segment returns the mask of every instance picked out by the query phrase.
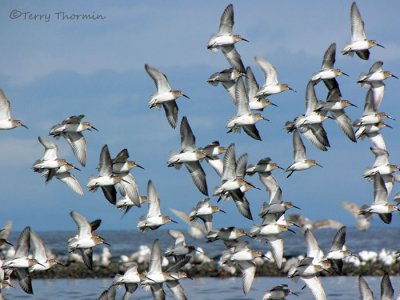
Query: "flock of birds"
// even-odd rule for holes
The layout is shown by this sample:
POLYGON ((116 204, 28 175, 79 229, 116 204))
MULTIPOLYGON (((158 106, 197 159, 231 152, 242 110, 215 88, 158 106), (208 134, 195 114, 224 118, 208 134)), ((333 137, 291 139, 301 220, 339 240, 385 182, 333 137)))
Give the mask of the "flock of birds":
MULTIPOLYGON (((243 279, 243 291, 246 295, 251 288, 259 258, 267 259, 263 252, 251 249, 242 237, 267 241, 271 248, 273 260, 278 268, 283 268, 284 241, 279 235, 286 231, 292 231, 291 226, 300 226, 301 217, 289 218, 285 217, 287 209, 298 208, 294 203, 283 200, 282 190, 272 174, 273 170, 279 168, 287 172, 289 177, 295 172, 306 170, 314 166, 321 166, 317 161, 307 158, 304 138, 313 146, 322 151, 328 151, 330 144, 322 122, 333 118, 351 142, 366 138, 372 142, 371 151, 375 157, 374 165, 364 172, 363 177, 373 182, 373 203, 359 207, 349 201, 342 205, 356 216, 358 229, 367 230, 371 216, 377 213, 384 223, 390 223, 394 212, 399 210, 397 204, 387 201, 393 186, 400 178, 394 174, 400 167, 389 162, 389 154, 381 131, 386 125, 384 118, 394 119, 387 114, 379 111, 385 88, 384 80, 395 75, 382 69, 383 62, 379 61, 373 64, 367 74, 362 73, 357 82, 367 90, 363 115, 352 122, 344 110, 348 107, 356 105, 343 98, 336 77, 347 74, 335 67, 336 43, 332 43, 325 52, 320 70, 313 75, 307 85, 305 95, 305 112, 284 125, 293 138, 293 163, 284 169, 268 157, 262 158, 255 165, 248 164, 248 156, 245 152, 236 158, 234 142, 224 148, 216 140, 203 147, 196 147, 196 138, 185 115, 180 119, 180 149, 169 156, 167 166, 179 169, 184 165, 200 193, 209 197, 206 175, 200 161, 206 161, 221 178, 220 184, 213 190, 212 196, 224 201, 232 200, 240 214, 250 220, 254 219, 245 192, 256 187, 244 177, 256 174, 269 195, 269 201, 262 204, 258 214, 262 223, 253 225, 248 232, 235 227, 213 228, 213 213, 224 212, 220 207, 211 204, 208 198, 201 201, 187 214, 175 210, 171 210, 191 224, 197 219, 203 221, 208 242, 222 240, 226 246, 221 258, 222 264, 239 266, 243 279), (317 100, 315 86, 322 81, 326 85, 327 91, 326 101, 317 100)), ((259 86, 250 67, 245 68, 240 55, 235 47, 235 43, 248 40, 232 32, 234 21, 233 5, 229 4, 221 15, 219 30, 209 39, 207 48, 214 52, 222 52, 231 67, 210 75, 208 82, 215 87, 220 83, 229 94, 237 113, 227 121, 227 132, 244 132, 255 140, 262 140, 255 123, 261 120, 270 121, 261 114, 264 108, 274 104, 267 97, 289 90, 294 91, 289 85, 278 81, 277 72, 273 65, 262 57, 256 56, 255 61, 265 76, 263 84, 259 86)), ((133 206, 140 207, 147 201, 148 212, 139 219, 137 227, 140 231, 155 230, 167 223, 175 221, 161 212, 160 200, 153 182, 148 180, 146 196, 141 195, 134 177, 130 172, 135 167, 144 168, 129 158, 128 149, 123 149, 112 159, 107 145, 103 145, 99 155, 98 176, 90 177, 87 183, 88 191, 95 192, 100 188, 108 201, 126 214, 133 206)), ((151 291, 154 299, 165 299, 163 284, 167 285, 175 299, 187 299, 179 280, 188 277, 181 269, 189 260, 194 247, 186 244, 184 234, 178 231, 169 230, 176 241, 173 247, 167 249, 164 255, 172 258, 170 266, 165 270, 162 266, 162 252, 158 238, 152 244, 150 264, 147 271, 139 273, 137 265, 133 265, 122 275, 117 275, 110 286, 98 299, 115 299, 115 286, 125 285, 126 290, 123 299, 127 299, 140 285, 151 291)), ((346 227, 329 222, 320 226, 332 226, 338 230, 329 252, 325 254, 320 249, 310 226, 302 225, 307 251, 306 257, 290 267, 288 271, 288 278, 301 278, 317 300, 327 299, 319 277, 321 273, 340 273, 344 258, 354 255, 345 248, 346 227)), ((2 289, 10 284, 11 274, 15 274, 23 291, 33 293, 30 272, 48 269, 59 262, 48 254, 45 245, 38 235, 28 226, 20 233, 14 256, 1 262, 0 277, 2 289)), ((83 189, 72 172, 80 169, 71 163, 58 157, 58 147, 53 141, 41 136, 38 140, 44 148, 44 155, 33 164, 33 171, 40 173, 47 183, 55 177, 79 195, 83 195, 83 189)), ((168 122, 173 129, 178 125, 178 106, 176 100, 181 96, 190 98, 181 91, 172 89, 165 74, 145 63, 145 70, 154 82, 157 90, 150 96, 149 108, 163 108, 168 122)), ((78 233, 68 240, 68 250, 79 254, 88 268, 93 268, 93 246, 108 243, 94 232, 101 224, 100 219, 90 222, 75 210, 69 214, 78 227, 78 233)), ((63 137, 67 141, 80 165, 84 168, 86 161, 86 142, 82 132, 86 130, 98 130, 88 122, 83 121, 84 115, 77 115, 68 118, 50 128, 49 135, 55 138, 63 137)), ((381 45, 376 41, 367 39, 364 30, 364 24, 357 6, 354 1, 351 6, 351 41, 340 51, 344 55, 357 55, 360 59, 368 60, 370 48, 381 45)), ((10 129, 21 126, 26 127, 21 121, 12 119, 10 112, 10 104, 3 91, 0 91, 0 129, 10 129)), ((293 293, 286 284, 274 287, 265 293, 262 299, 282 299, 293 293)), ((389 277, 385 275, 383 279, 383 299, 393 299, 393 294, 389 277)), ((361 299, 372 299, 372 293, 364 279, 359 277, 361 299)), ((5 238, 0 243, 10 243, 5 238)))

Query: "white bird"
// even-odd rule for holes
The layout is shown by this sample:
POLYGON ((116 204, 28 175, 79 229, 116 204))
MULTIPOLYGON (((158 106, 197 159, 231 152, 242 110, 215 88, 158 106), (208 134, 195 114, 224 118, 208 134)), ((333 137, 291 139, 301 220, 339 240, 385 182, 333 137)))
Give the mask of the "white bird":
POLYGON ((72 164, 63 159, 58 158, 57 151, 58 153, 58 148, 56 144, 47 139, 43 137, 38 137, 39 141, 45 148, 45 152, 43 157, 35 162, 32 169, 36 172, 40 172, 46 179, 46 183, 55 177, 59 180, 65 184, 73 191, 79 195, 83 197, 83 190, 81 186, 75 176, 68 171, 75 169, 80 170, 72 164))
POLYGON ((271 105, 273 106, 277 106, 276 104, 272 103, 269 99, 265 98, 256 97, 256 95, 259 89, 259 86, 252 71, 251 67, 247 67, 246 69, 246 73, 245 84, 248 96, 249 102, 249 106, 251 110, 258 110, 263 111, 263 109, 267 106, 271 105))
POLYGON ((320 71, 314 74, 311 79, 313 81, 320 82, 318 81, 323 80, 329 89, 331 85, 331 83, 326 83, 326 81, 328 81, 338 76, 344 74, 342 75, 348 76, 349 75, 343 72, 339 69, 335 69, 334 67, 336 51, 336 43, 332 43, 325 52, 324 55, 320 71))
POLYGON ((237 112, 235 116, 230 119, 227 124, 228 132, 240 132, 241 128, 251 137, 257 140, 261 140, 260 134, 255 126, 255 123, 260 120, 268 120, 259 113, 252 113, 250 109, 248 97, 243 79, 239 78, 237 81, 235 89, 237 112))
POLYGON ((24 127, 28 129, 28 127, 27 126, 23 124, 21 120, 12 119, 10 109, 10 102, 6 96, 5 96, 4 92, 1 88, 0 91, 0 130, 6 130, 15 128, 20 126, 24 127))
POLYGON ((244 67, 239 54, 235 48, 234 44, 239 41, 249 41, 239 35, 232 34, 232 28, 234 24, 234 16, 233 5, 229 4, 225 9, 221 16, 220 21, 219 29, 218 33, 210 37, 207 46, 208 49, 214 52, 218 51, 219 49, 222 51, 230 65, 237 70, 242 73, 246 72, 245 71, 244 67))
POLYGON ((370 221, 371 215, 363 215, 359 212, 361 212, 360 208, 357 204, 347 201, 342 201, 342 206, 353 215, 356 219, 356 228, 361 231, 364 231, 368 229, 370 225, 370 221))
POLYGON ((252 220, 252 217, 249 205, 249 203, 244 194, 246 191, 253 187, 256 188, 251 183, 247 182, 244 178, 246 172, 247 158, 247 154, 243 154, 236 162, 235 153, 235 145, 231 144, 227 149, 224 156, 223 163, 224 167, 220 185, 215 189, 213 195, 215 196, 219 196, 224 198, 228 197, 232 197, 239 212, 245 217, 252 220))
POLYGON ((174 223, 177 223, 168 216, 162 216, 160 208, 160 199, 159 199, 155 188, 151 180, 148 181, 147 189, 148 207, 148 211, 146 215, 140 217, 137 227, 142 231, 149 229, 154 230, 165 224, 170 221, 174 223))
POLYGON ((248 294, 253 282, 256 270, 256 265, 253 259, 260 257, 264 257, 263 253, 260 251, 250 249, 245 243, 240 243, 230 249, 226 256, 224 260, 236 263, 239 267, 242 273, 242 277, 243 281, 242 287, 244 294, 248 294))
POLYGON ((180 152, 176 154, 171 154, 169 158, 167 163, 169 167, 172 166, 179 169, 183 163, 191 175, 193 182, 200 192, 208 197, 208 191, 206 179, 206 175, 200 163, 200 160, 204 159, 207 155, 205 151, 201 148, 196 148, 195 144, 196 140, 191 128, 186 117, 184 116, 181 122, 180 129, 181 143, 180 152))
POLYGON ((95 192, 100 186, 104 195, 109 202, 114 205, 116 204, 116 190, 114 185, 121 182, 121 176, 117 175, 112 172, 112 162, 109 151, 108 146, 104 145, 101 150, 100 154, 99 163, 99 176, 91 176, 88 181, 87 186, 90 192, 95 192))
POLYGON ((85 138, 82 133, 82 131, 87 130, 91 131, 92 129, 98 131, 95 127, 94 127, 88 122, 83 122, 82 119, 86 116, 82 114, 75 116, 71 116, 65 119, 61 124, 57 124, 53 126, 50 130, 49 134, 58 139, 60 136, 64 137, 70 146, 76 158, 83 167, 86 163, 86 142, 85 138))
POLYGON ((188 98, 190 98, 180 90, 172 90, 168 82, 166 75, 160 72, 154 68, 145 63, 145 69, 154 82, 156 86, 157 91, 153 93, 150 97, 149 106, 151 108, 158 108, 162 105, 165 111, 166 116, 169 123, 175 129, 178 116, 178 107, 175 100, 181 96, 188 98))
POLYGON ((286 168, 285 172, 290 172, 287 177, 290 177, 293 173, 295 171, 299 171, 308 169, 315 165, 323 167, 314 160, 311 160, 306 158, 306 151, 305 147, 297 130, 293 130, 293 156, 294 160, 292 164, 288 167, 286 168))
POLYGON ((364 22, 361 18, 361 16, 358 8, 356 2, 353 2, 351 6, 350 16, 351 30, 351 42, 344 47, 342 51, 342 55, 350 55, 352 56, 355 52, 362 60, 368 60, 370 53, 368 49, 374 46, 378 46, 383 48, 384 47, 375 40, 368 40, 365 34, 364 29, 364 22))
POLYGON ((383 81, 389 77, 393 77, 398 79, 398 77, 394 75, 389 71, 385 71, 382 69, 383 61, 376 61, 370 68, 368 74, 361 73, 357 82, 362 86, 366 88, 371 90, 373 94, 374 103, 373 103, 375 111, 378 110, 383 98, 385 89, 385 85, 383 81))
POLYGON ((138 286, 145 278, 142 274, 138 272, 138 265, 135 263, 125 271, 123 275, 116 275, 112 283, 112 286, 117 286, 124 285, 125 289, 125 293, 124 294, 123 299, 128 299, 130 295, 134 293, 138 286))
POLYGON ((373 180, 374 186, 373 184, 374 199, 372 205, 363 205, 360 212, 367 216, 373 213, 378 214, 382 221, 387 224, 391 223, 392 213, 400 210, 395 203, 389 203, 387 198, 388 194, 385 184, 381 175, 379 172, 374 174, 373 180))
POLYGON ((217 174, 221 177, 223 172, 223 164, 222 160, 218 158, 218 155, 225 153, 226 150, 225 147, 220 146, 220 145, 219 141, 214 141, 202 148, 206 155, 205 159, 208 164, 215 170, 217 174))
POLYGON ((103 238, 93 232, 100 226, 101 220, 96 220, 91 223, 82 215, 75 211, 71 211, 70 214, 78 229, 78 233, 72 237, 68 241, 68 248, 72 251, 78 251, 82 258, 85 264, 89 269, 93 269, 93 257, 92 259, 93 252, 92 248, 100 244, 104 244, 109 245, 103 238))
POLYGON ((2 267, 4 269, 13 269, 18 279, 18 281, 23 291, 29 294, 33 294, 31 279, 29 272, 29 268, 37 264, 41 264, 34 258, 29 258, 30 238, 30 227, 25 227, 19 236, 15 249, 15 253, 13 257, 6 259, 2 267))
POLYGON ((271 95, 279 93, 289 89, 290 90, 295 91, 285 83, 283 84, 278 82, 277 76, 277 72, 274 66, 264 59, 260 57, 256 56, 255 59, 256 62, 259 66, 264 74, 265 78, 264 83, 258 91, 255 96, 258 97, 267 97, 271 95))
POLYGON ((204 223, 205 227, 208 233, 212 228, 212 224, 213 214, 217 212, 221 212, 225 213, 225 211, 221 209, 217 206, 210 205, 209 200, 208 198, 205 199, 198 202, 195 208, 193 208, 189 214, 190 221, 194 221, 197 218, 201 219, 204 223))
POLYGON ((30 272, 37 271, 41 271, 50 269, 54 265, 58 264, 62 265, 50 251, 45 247, 44 243, 40 237, 39 238, 38 234, 31 229, 30 232, 30 242, 32 250, 32 258, 36 259, 38 263, 30 267, 29 270, 30 272))
POLYGON ((287 284, 282 284, 275 286, 266 292, 264 294, 262 300, 278 300, 285 299, 287 296, 292 294, 298 296, 298 294, 294 292, 289 289, 287 284))

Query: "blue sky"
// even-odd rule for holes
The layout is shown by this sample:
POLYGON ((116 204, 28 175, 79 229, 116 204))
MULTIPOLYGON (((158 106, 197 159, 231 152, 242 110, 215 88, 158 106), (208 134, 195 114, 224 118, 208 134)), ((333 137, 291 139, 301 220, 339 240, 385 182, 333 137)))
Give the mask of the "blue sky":
MULTIPOLYGON (((15 230, 29 225, 38 230, 74 230, 75 226, 69 216, 70 210, 76 210, 91 219, 103 218, 102 229, 136 229, 138 217, 145 213, 146 207, 132 209, 125 217, 107 202, 100 191, 94 194, 85 188, 89 176, 95 175, 101 145, 108 144, 112 157, 124 148, 128 148, 132 158, 146 168, 133 170, 141 193, 145 195, 147 180, 152 180, 159 194, 163 213, 171 216, 170 207, 188 212, 203 197, 193 184, 185 168, 178 171, 166 166, 168 154, 179 149, 179 130, 170 128, 162 111, 148 109, 147 102, 155 87, 144 69, 145 62, 167 74, 172 88, 183 90, 191 99, 179 98, 179 120, 186 115, 200 147, 218 139, 225 147, 235 142, 237 155, 248 152, 250 164, 267 155, 285 168, 292 162, 292 137, 283 130, 283 124, 304 111, 304 90, 311 75, 320 68, 323 53, 333 41, 337 43, 336 66, 351 76, 338 79, 344 97, 360 107, 346 110, 353 120, 361 115, 366 91, 355 83, 359 73, 367 71, 374 61, 384 60, 384 68, 400 76, 400 40, 396 29, 400 27, 398 16, 400 5, 397 1, 363 1, 358 3, 368 37, 379 41, 385 48, 373 48, 369 62, 342 56, 339 51, 350 39, 350 1, 323 2, 263 1, 208 1, 194 2, 184 1, 43 1, 33 3, 29 1, 3 1, 0 13, 0 37, 2 41, 0 61, 0 86, 11 101, 13 117, 24 121, 29 130, 22 128, 0 132, 0 188, 2 193, 0 221, 13 220, 15 230), (238 43, 237 47, 245 65, 251 66, 259 83, 264 79, 254 60, 255 55, 261 56, 276 66, 279 80, 287 83, 298 92, 286 92, 269 98, 280 107, 267 108, 263 114, 272 121, 258 124, 263 141, 256 141, 244 134, 226 133, 225 123, 236 111, 222 86, 214 87, 206 82, 210 74, 228 67, 222 53, 212 53, 206 49, 208 38, 217 31, 221 13, 229 3, 233 3, 235 15, 234 31, 251 41, 238 43), (37 140, 37 136, 47 136, 51 126, 74 114, 83 114, 100 132, 85 132, 88 151, 87 166, 75 175, 86 191, 81 198, 55 179, 46 185, 41 177, 31 170, 32 163, 43 155, 43 149, 37 140), (63 20, 56 18, 59 11, 68 14, 100 14, 106 18, 95 20, 63 20), (49 21, 29 19, 28 12, 35 14, 50 14, 49 21)), ((333 218, 351 226, 354 218, 340 207, 340 202, 347 199, 363 205, 372 201, 372 184, 362 179, 362 171, 374 162, 369 141, 350 142, 331 119, 324 124, 332 146, 328 152, 320 152, 305 141, 308 157, 317 160, 323 167, 293 174, 289 179, 279 169, 274 174, 283 191, 283 197, 302 208, 301 213, 312 219, 333 218)), ((397 99, 400 92, 400 81, 388 78, 381 110, 399 119, 400 107, 397 99)), ((239 216, 232 202, 219 204, 229 214, 215 216, 215 226, 250 226, 254 223, 239 216)), ((391 162, 399 163, 399 121, 389 121, 393 128, 383 130, 391 162)), ((268 198, 256 176, 249 181, 262 189, 247 192, 256 224, 262 221, 256 217, 260 204, 268 198)), ((203 164, 210 192, 220 183, 209 165, 203 164)), ((60 156, 76 164, 73 154, 64 140, 59 140, 60 156)), ((326 97, 325 87, 321 84, 316 89, 319 100, 326 97)), ((400 189, 395 185, 391 197, 400 189)), ((398 224, 398 216, 394 216, 393 225, 398 224)), ((182 222, 175 227, 184 227, 182 222)))

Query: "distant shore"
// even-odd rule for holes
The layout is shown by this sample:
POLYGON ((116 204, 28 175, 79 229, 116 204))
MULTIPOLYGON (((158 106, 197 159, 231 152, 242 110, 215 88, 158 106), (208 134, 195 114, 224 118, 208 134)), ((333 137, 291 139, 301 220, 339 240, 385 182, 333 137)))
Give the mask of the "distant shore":
MULTIPOLYGON (((83 263, 75 262, 69 264, 65 266, 57 265, 53 266, 50 270, 31 273, 32 278, 50 279, 67 278, 71 279, 96 278, 112 278, 117 274, 121 274, 125 271, 120 262, 113 261, 107 267, 95 265, 93 270, 87 269, 83 263)), ((361 266, 357 267, 350 263, 345 263, 343 267, 342 273, 326 273, 321 276, 356 276, 360 275, 367 276, 382 276, 386 271, 391 275, 400 275, 400 264, 396 263, 390 266, 384 265, 378 262, 368 262, 361 266)), ((232 274, 225 271, 219 268, 215 260, 210 262, 197 265, 192 265, 189 269, 184 271, 192 278, 201 277, 223 277, 241 276, 239 271, 232 274)), ((256 276, 277 277, 287 277, 287 272, 278 269, 274 263, 267 262, 257 267, 256 276)), ((142 266, 138 269, 146 270, 146 266, 142 266)))

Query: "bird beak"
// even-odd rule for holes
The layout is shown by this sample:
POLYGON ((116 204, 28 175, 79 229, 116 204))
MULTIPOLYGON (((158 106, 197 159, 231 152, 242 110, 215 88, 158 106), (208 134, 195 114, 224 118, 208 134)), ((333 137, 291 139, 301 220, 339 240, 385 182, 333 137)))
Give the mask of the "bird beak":
POLYGON ((270 122, 270 120, 268 119, 263 116, 262 115, 262 120, 264 120, 270 122))
POLYGON ((38 262, 37 263, 37 264, 42 266, 42 267, 46 268, 46 266, 38 262))
POLYGON ((93 126, 90 128, 96 131, 98 131, 98 129, 93 126))
POLYGON ((27 129, 29 129, 26 125, 21 123, 21 126, 27 129))
POLYGON ((11 246, 15 246, 13 244, 6 240, 4 240, 5 243, 11 246))
POLYGON ((350 77, 347 73, 343 72, 341 72, 341 74, 346 76, 349 77, 350 77))
POLYGON ((293 230, 289 228, 288 227, 288 231, 293 233, 295 234, 297 233, 293 230))
POLYGON ((398 77, 393 74, 391 74, 391 76, 397 79, 399 79, 399 77, 398 77))
POLYGON ((301 210, 301 208, 297 206, 293 205, 293 209, 294 208, 301 210))
POLYGON ((82 170, 76 167, 74 165, 73 168, 79 171, 80 171, 82 170))
POLYGON ((350 107, 351 106, 358 108, 358 106, 352 103, 350 103, 350 107))
POLYGON ((297 225, 299 224, 293 223, 292 224, 292 225, 298 228, 301 228, 301 226, 297 225))
POLYGON ((218 211, 225 213, 227 212, 221 209, 218 211))
POLYGON ((244 38, 240 38, 244 41, 248 42, 250 41, 244 38))
POLYGON ((144 170, 146 169, 138 164, 136 164, 136 167, 140 168, 144 170))
POLYGON ((125 181, 124 182, 129 184, 131 183, 126 180, 120 177, 121 181, 125 181))
POLYGON ((282 167, 277 165, 277 169, 278 168, 282 170, 286 170, 282 167))
POLYGON ((316 165, 322 168, 323 168, 323 166, 317 163, 316 164, 316 165))
POLYGON ((382 48, 386 48, 384 46, 378 43, 375 45, 378 46, 382 48))
POLYGON ((394 120, 396 119, 388 115, 386 115, 387 117, 388 118, 392 120, 394 120))
POLYGON ((270 105, 277 107, 279 106, 275 104, 276 103, 270 102, 270 105))
POLYGON ((297 91, 290 87, 287 88, 292 91, 297 93, 297 91))
POLYGON ((103 244, 110 246, 111 246, 109 243, 103 240, 103 244))
POLYGON ((177 224, 179 223, 174 220, 170 219, 170 221, 176 224, 177 224))
POLYGON ((393 127, 385 123, 386 127, 393 129, 393 127))
POLYGON ((190 97, 186 96, 188 95, 182 94, 183 97, 190 99, 190 97))

